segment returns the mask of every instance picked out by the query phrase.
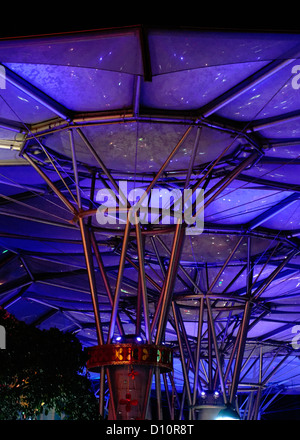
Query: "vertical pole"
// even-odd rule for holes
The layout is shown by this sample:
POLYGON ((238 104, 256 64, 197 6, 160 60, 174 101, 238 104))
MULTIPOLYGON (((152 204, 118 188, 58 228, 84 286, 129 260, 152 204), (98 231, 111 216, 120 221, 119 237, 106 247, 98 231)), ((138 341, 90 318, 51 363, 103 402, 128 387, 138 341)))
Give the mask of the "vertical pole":
POLYGON ((150 237, 150 240, 153 248, 159 265, 163 276, 165 276, 166 272, 165 267, 164 267, 158 252, 157 246, 155 241, 154 237, 150 237))
POLYGON ((121 284, 122 282, 125 263, 125 259, 128 245, 130 229, 129 213, 128 212, 127 222, 125 227, 122 250, 120 256, 119 269, 116 283, 114 299, 112 310, 110 323, 109 327, 107 343, 110 343, 113 337, 114 333, 117 315, 121 289, 121 284))
POLYGON ((255 391, 251 391, 250 393, 248 407, 247 420, 251 420, 253 409, 254 392, 255 391))
POLYGON ((221 388, 223 395, 224 404, 226 405, 227 403, 227 398, 224 380, 222 369, 222 365, 218 347, 217 338, 213 319, 212 310, 209 298, 206 298, 206 301, 209 318, 213 341, 214 345, 217 364, 218 365, 219 375, 221 388))
MULTIPOLYGON (((194 354, 191 349, 187 334, 180 310, 178 306, 176 304, 177 318, 177 319, 181 328, 182 340, 184 341, 187 351, 187 355, 190 360, 191 369, 196 373, 197 369, 196 371, 195 363, 194 354)), ((197 384, 197 388, 200 388, 198 382, 197 384)))
POLYGON ((172 413, 172 403, 170 398, 168 386, 167 375, 168 374, 164 373, 162 374, 164 383, 165 390, 167 401, 169 413, 171 420, 173 420, 172 413))
MULTIPOLYGON (((105 289, 109 299, 111 306, 113 305, 113 298, 110 286, 105 269, 101 255, 98 248, 95 236, 93 231, 91 231, 91 241, 99 269, 104 283, 105 289)), ((116 322, 121 337, 124 333, 123 327, 120 319, 117 315, 116 322)))
POLYGON ((141 325, 142 315, 141 317, 142 311, 142 302, 141 298, 142 294, 141 288, 142 290, 141 283, 141 277, 139 272, 138 275, 138 280, 137 293, 136 312, 136 334, 140 334, 141 332, 141 325))
POLYGON ((99 413, 101 417, 104 417, 104 402, 105 394, 104 396, 105 386, 105 367, 102 366, 100 369, 100 379, 99 398, 99 413))
MULTIPOLYGON (((101 325, 99 309, 97 293, 95 280, 95 276, 93 262, 93 258, 91 252, 90 241, 88 236, 88 232, 82 218, 79 218, 79 224, 81 233, 88 276, 93 306, 98 344, 101 345, 104 343, 101 325)), ((100 416, 104 417, 104 397, 105 375, 105 371, 104 367, 101 367, 100 372, 100 379, 99 402, 99 410, 100 416)))
POLYGON ((149 368, 148 380, 147 381, 147 386, 145 394, 145 399, 143 403, 143 408, 142 419, 145 419, 147 414, 149 404, 151 387, 153 376, 153 367, 149 368))
POLYGON ((178 407, 179 397, 175 386, 174 379, 173 375, 170 373, 168 373, 169 381, 170 379, 172 389, 171 406, 172 411, 171 416, 171 420, 174 420, 175 416, 175 399, 178 407))
POLYGON ((202 297, 200 300, 199 310, 198 325, 197 339, 196 356, 195 366, 194 377, 193 399, 193 405, 195 405, 196 404, 197 392, 199 372, 200 350, 201 346, 201 339, 203 320, 203 316, 204 300, 202 297))
POLYGON ((240 327, 238 347, 237 348, 237 352, 232 381, 232 384, 230 392, 230 403, 233 404, 237 390, 241 369, 244 352, 250 319, 252 307, 252 302, 250 302, 251 293, 252 277, 253 273, 251 269, 251 238, 249 235, 247 243, 247 276, 246 283, 248 300, 246 302, 242 322, 240 327))
MULTIPOLYGON (((103 337, 101 327, 99 309, 95 280, 94 273, 93 258, 90 250, 90 243, 89 243, 89 248, 87 248, 87 228, 84 224, 83 219, 79 219, 79 221, 86 259, 86 264, 88 269, 88 273, 93 301, 94 312, 97 330, 98 344, 103 344, 103 337), (93 270, 93 274, 89 273, 93 270)), ((72 155, 72 160, 76 189, 78 209, 81 210, 82 206, 80 189, 75 146, 73 130, 69 130, 70 143, 72 155)), ((100 416, 104 417, 104 401, 105 379, 105 369, 102 365, 100 369, 100 378, 99 401, 99 410, 100 416)), ((89 236, 95 252, 95 238, 92 232, 89 236)), ((92 193, 94 192, 95 180, 95 174, 92 181, 92 193)), ((109 374, 107 371, 107 378, 109 374)))
POLYGON ((76 191, 77 197, 78 208, 81 209, 81 196, 79 184, 79 180, 77 164, 75 146, 74 141, 73 130, 69 130, 70 143, 72 155, 72 160, 74 175, 76 187, 76 191))
POLYGON ((167 314, 170 308, 172 289, 174 281, 177 271, 184 235, 184 230, 180 220, 178 220, 173 240, 173 244, 168 268, 162 293, 163 294, 162 299, 161 311, 157 328, 156 340, 156 344, 160 344, 162 339, 163 333, 164 332, 167 320, 167 314))
POLYGON ((98 342, 99 345, 102 345, 104 341, 103 340, 102 330, 101 326, 98 301, 96 286, 94 270, 92 258, 90 245, 87 231, 86 230, 86 226, 84 223, 82 218, 79 218, 79 223, 82 239, 87 269, 90 288, 91 292, 93 307, 95 318, 96 330, 98 342))
POLYGON ((263 348, 261 345, 260 349, 259 364, 259 369, 258 390, 257 390, 255 402, 253 410, 253 420, 258 420, 260 402, 261 398, 262 390, 262 386, 263 366, 263 348))
POLYGON ((155 368, 155 385, 156 391, 157 409, 157 416, 158 420, 163 420, 162 406, 161 397, 161 385, 160 370, 159 368, 155 368))
POLYGON ((238 386, 239 377, 241 368, 246 340, 251 313, 252 305, 249 300, 245 303, 245 307, 239 336, 239 340, 237 350, 237 357, 235 363, 230 394, 230 403, 233 403, 234 401, 238 386))
POLYGON ((262 389, 260 386, 257 391, 255 403, 253 417, 254 420, 257 420, 259 415, 260 400, 261 400, 262 389))
MULTIPOLYGON (((95 318, 97 335, 99 345, 103 345, 103 336, 101 326, 99 308, 96 287, 94 271, 93 258, 91 250, 91 242, 96 245, 97 250, 98 250, 94 235, 90 233, 82 218, 80 218, 79 222, 82 238, 89 280, 92 297, 95 318)), ((70 143, 72 155, 72 160, 76 189, 78 210, 81 210, 82 206, 78 172, 76 154, 73 131, 69 130, 70 143)), ((99 410, 100 416, 104 417, 104 400, 105 378, 105 368, 101 366, 100 373, 99 405, 99 410)), ((92 192, 94 191, 95 177, 93 180, 93 187, 92 192)))
POLYGON ((139 223, 137 220, 137 212, 135 218, 136 222, 135 226, 136 228, 136 235, 137 245, 139 264, 139 271, 141 288, 143 307, 145 327, 145 331, 146 335, 147 343, 151 344, 151 331, 149 313, 146 282, 145 274, 144 257, 142 237, 141 232, 141 228, 139 223))
POLYGON ((177 311, 177 307, 175 303, 176 302, 172 302, 172 308, 176 331, 178 339, 182 368, 183 370, 184 380, 187 392, 188 404, 190 408, 192 404, 192 397, 191 393, 189 380, 186 362, 185 361, 184 351, 179 327, 177 311))

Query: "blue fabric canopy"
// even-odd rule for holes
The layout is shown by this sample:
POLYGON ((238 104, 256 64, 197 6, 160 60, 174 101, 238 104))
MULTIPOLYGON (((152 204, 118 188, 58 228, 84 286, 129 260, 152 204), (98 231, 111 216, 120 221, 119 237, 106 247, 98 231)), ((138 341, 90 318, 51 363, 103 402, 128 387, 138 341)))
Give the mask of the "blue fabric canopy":
MULTIPOLYGON (((146 188, 189 127, 191 131, 160 176, 160 187, 182 189, 193 152, 197 130, 201 127, 200 139, 191 171, 191 184, 195 184, 221 155, 220 159, 203 181, 205 194, 213 194, 227 177, 232 179, 204 209, 204 229, 202 234, 187 235, 183 245, 179 269, 172 295, 178 306, 191 347, 196 343, 198 326, 199 292, 213 294, 217 334, 227 363, 230 344, 235 342, 247 288, 247 239, 251 236, 252 293, 261 293, 253 308, 243 362, 251 362, 264 355, 263 376, 268 378, 270 362, 276 371, 267 382, 269 386, 290 393, 300 393, 299 347, 293 343, 300 320, 300 179, 300 34, 285 33, 148 28, 146 41, 138 25, 121 29, 102 29, 91 32, 6 39, 0 40, 1 86, 0 93, 0 304, 19 319, 46 329, 54 326, 62 330, 75 332, 84 346, 96 345, 97 341, 91 296, 80 231, 69 209, 22 154, 27 153, 72 205, 77 189, 69 133, 73 131, 83 209, 97 209, 97 191, 112 184, 77 130, 84 134, 116 181, 127 181, 131 187, 146 188), (257 157, 239 172, 239 166, 255 153, 257 157), (241 237, 241 242, 227 264, 223 266, 241 237), (207 288, 224 267, 212 289, 207 288), (273 272, 293 253, 278 273, 273 272)), ((100 227, 94 214, 90 219, 111 287, 114 292, 120 259, 118 227, 110 225, 100 227)), ((134 333, 139 272, 127 261, 125 265, 119 308, 119 316, 127 333, 134 333)), ((147 280, 150 315, 154 315, 158 296, 164 277, 150 235, 145 235, 145 271, 155 285, 147 280)), ((96 268, 95 276, 103 331, 106 336, 111 317, 111 306, 101 274, 96 268)), ((240 392, 259 382, 259 361, 250 369, 245 367, 239 385, 240 392)), ((157 251, 162 261, 168 262, 173 236, 164 233, 157 242, 157 251)), ((163 340, 177 348, 178 340, 171 313, 163 340)), ((178 390, 183 390, 182 364, 177 350, 174 361, 174 380, 178 390)), ((128 253, 135 262, 135 250, 133 246, 128 253)), ((207 330, 207 316, 203 324, 203 333, 207 330)))

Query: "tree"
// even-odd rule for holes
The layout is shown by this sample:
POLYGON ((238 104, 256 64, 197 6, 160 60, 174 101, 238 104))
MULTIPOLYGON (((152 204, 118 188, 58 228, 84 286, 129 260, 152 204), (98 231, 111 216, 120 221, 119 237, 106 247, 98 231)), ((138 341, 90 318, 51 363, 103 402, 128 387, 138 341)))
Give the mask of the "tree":
POLYGON ((54 408, 57 414, 65 413, 66 418, 77 420, 81 419, 94 420, 98 418, 98 405, 97 400, 92 390, 92 386, 88 376, 84 374, 87 358, 87 354, 76 337, 69 333, 65 333, 55 328, 47 330, 42 330, 19 320, 0 307, 0 324, 5 328, 6 336, 6 348, 0 350, 0 420, 17 419, 21 413, 24 418, 35 418, 44 411, 54 408))

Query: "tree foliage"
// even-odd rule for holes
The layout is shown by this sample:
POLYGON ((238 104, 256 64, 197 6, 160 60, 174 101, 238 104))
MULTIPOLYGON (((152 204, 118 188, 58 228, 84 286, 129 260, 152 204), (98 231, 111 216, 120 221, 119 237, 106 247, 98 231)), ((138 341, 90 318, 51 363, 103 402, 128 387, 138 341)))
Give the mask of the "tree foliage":
POLYGON ((54 408, 57 414, 65 414, 66 418, 76 420, 83 419, 92 420, 98 418, 98 404, 91 387, 91 382, 84 372, 87 359, 87 354, 76 337, 69 333, 64 333, 54 327, 49 330, 41 330, 16 319, 6 311, 0 308, 0 325, 4 326, 6 333, 6 348, 0 350, 0 419, 4 420, 20 418, 20 413, 25 418, 35 418, 44 411, 54 408))

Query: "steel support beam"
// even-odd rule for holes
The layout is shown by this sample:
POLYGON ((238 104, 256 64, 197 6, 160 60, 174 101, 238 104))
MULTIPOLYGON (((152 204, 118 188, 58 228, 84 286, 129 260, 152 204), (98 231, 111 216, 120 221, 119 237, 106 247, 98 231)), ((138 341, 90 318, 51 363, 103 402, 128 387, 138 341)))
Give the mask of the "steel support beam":
POLYGON ((181 222, 177 222, 176 229, 174 235, 172 249, 169 264, 164 283, 160 299, 161 299, 157 307, 157 311, 160 309, 159 321, 158 321, 155 344, 159 345, 161 343, 166 325, 172 297, 172 291, 176 275, 183 243, 185 231, 181 222))
POLYGON ((47 184, 52 190, 72 213, 75 215, 77 214, 77 210, 76 209, 69 201, 56 187, 53 183, 43 171, 39 167, 32 159, 28 154, 24 152, 23 156, 32 166, 44 180, 47 184))
POLYGON ((285 54, 284 57, 289 59, 281 59, 273 61, 268 64, 255 73, 251 75, 247 78, 211 102, 200 110, 200 111, 204 118, 206 118, 210 116, 240 96, 248 91, 253 87, 257 85, 290 64, 296 60, 292 56, 299 54, 299 48, 298 51, 294 51, 294 53, 285 54))
POLYGON ((74 178, 76 186, 77 202, 78 207, 79 211, 82 207, 81 198, 81 192, 79 184, 79 177, 77 163, 76 153, 73 130, 69 130, 70 145, 72 154, 72 161, 74 176, 74 178))
POLYGON ((106 166, 101 158, 95 149, 86 136, 80 128, 77 128, 76 130, 90 152, 93 156, 96 161, 100 166, 107 178, 115 190, 116 192, 116 196, 119 197, 120 204, 122 204, 122 206, 130 208, 130 205, 128 201, 127 202, 127 197, 123 194, 121 189, 106 166))
POLYGON ((246 282, 247 296, 248 300, 245 305, 242 322, 241 321, 238 340, 237 352, 231 386, 229 399, 230 405, 234 403, 239 381, 242 364, 246 342, 250 320, 251 313, 253 304, 250 300, 251 296, 251 290, 253 275, 253 271, 251 267, 251 237, 248 237, 247 242, 247 277, 246 282))
POLYGON ((197 337, 196 356, 195 363, 194 378, 193 393, 193 397, 192 401, 193 407, 196 403, 197 396, 197 392, 199 377, 199 365, 200 361, 201 339, 203 322, 204 300, 202 297, 200 300, 199 309, 198 322, 197 337))
POLYGON ((49 96, 17 74, 4 65, 0 64, 1 67, 0 72, 0 76, 4 77, 5 81, 32 98, 50 110, 55 114, 63 119, 68 121, 72 119, 72 112, 61 104, 49 96))
POLYGON ((253 301, 257 301, 258 299, 268 287, 274 279, 280 272, 289 262, 292 258, 296 256, 299 252, 298 250, 291 250, 287 255, 282 262, 264 281, 262 286, 257 288, 254 293, 253 292, 252 299, 253 301))
POLYGON ((136 205, 136 209, 137 208, 142 205, 142 203, 147 196, 155 185, 168 165, 172 159, 176 154, 182 145, 183 143, 189 135, 193 128, 192 126, 189 126, 184 133, 165 161, 148 186, 142 195, 139 201, 136 205))
POLYGON ((212 336, 215 352, 216 359, 218 368, 218 375, 223 396, 224 403, 226 406, 227 402, 227 397, 226 390, 223 373, 221 358, 218 345, 217 336, 214 323, 212 308, 210 303, 210 299, 206 296, 206 302, 208 313, 210 325, 210 328, 212 336))
POLYGON ((256 217, 252 220, 246 225, 246 230, 251 230, 259 226, 270 219, 274 216, 278 214, 282 211, 287 207, 299 200, 300 195, 298 193, 294 193, 289 196, 283 200, 282 200, 275 205, 268 209, 264 212, 256 217))
POLYGON ((177 335, 180 353, 181 363, 183 372, 185 387, 187 392, 188 404, 190 408, 192 405, 192 394, 191 392, 189 379, 186 361, 186 357, 184 353, 184 350, 179 326, 178 317, 177 312, 178 314, 177 308, 175 302, 172 302, 172 309, 175 325, 177 335))
MULTIPOLYGON (((110 302, 111 306, 113 306, 113 297, 109 281, 107 275, 106 270, 103 263, 103 260, 99 251, 96 239, 93 231, 91 231, 91 242, 94 252, 99 269, 102 277, 106 292, 110 302)), ((117 315, 116 322, 120 335, 123 336, 124 334, 124 330, 120 319, 117 315)))
POLYGON ((137 215, 136 217, 136 226, 135 224, 138 255, 139 265, 139 275, 142 298, 143 309, 144 315, 145 331, 147 343, 151 344, 151 330, 149 313, 148 300, 146 281, 145 273, 144 256, 143 244, 140 224, 137 221, 137 215))
POLYGON ((201 213, 230 183, 246 168, 257 159, 259 153, 255 152, 254 154, 250 155, 244 160, 226 176, 222 179, 212 188, 204 195, 206 200, 210 194, 214 194, 207 200, 203 202, 205 203, 199 208, 195 214, 195 217, 198 217, 201 213))
POLYGON ((121 287, 123 276, 125 263, 128 244, 129 239, 130 225, 129 216, 128 214, 127 222, 125 228, 123 242, 122 249, 120 257, 119 268, 116 284, 113 304, 110 323, 108 332, 108 336, 107 343, 111 343, 114 333, 118 311, 118 307, 120 298, 121 291, 121 287))
POLYGON ((299 110, 295 112, 287 113, 279 116, 277 117, 267 118, 262 120, 256 121, 257 122, 251 124, 247 130, 247 133, 249 133, 267 129, 285 123, 293 123, 293 122, 298 125, 300 116, 299 110))
POLYGON ((217 282, 219 278, 233 257, 236 251, 244 239, 244 236, 241 236, 236 243, 233 249, 225 261, 223 265, 220 269, 218 273, 214 279, 211 283, 208 288, 207 295, 211 294, 213 288, 217 282))
POLYGON ((82 240, 87 269, 90 288, 92 299, 95 321, 98 344, 101 345, 104 343, 101 323, 100 318, 98 299, 95 279, 95 275, 90 243, 87 228, 83 221, 83 219, 79 219, 79 224, 82 237, 82 240))

